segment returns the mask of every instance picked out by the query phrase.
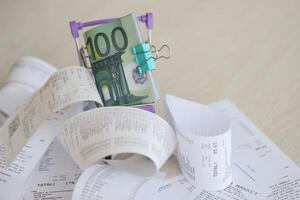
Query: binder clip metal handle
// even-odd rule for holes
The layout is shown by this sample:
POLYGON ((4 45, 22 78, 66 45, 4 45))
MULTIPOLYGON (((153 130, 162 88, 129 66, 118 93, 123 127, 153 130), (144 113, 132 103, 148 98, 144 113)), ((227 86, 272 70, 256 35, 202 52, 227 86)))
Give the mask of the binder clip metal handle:
POLYGON ((162 45, 160 49, 156 50, 158 49, 153 45, 152 44, 151 48, 149 43, 142 43, 132 48, 133 54, 137 55, 136 56, 137 70, 140 74, 146 73, 148 71, 154 70, 156 69, 156 65, 155 61, 162 58, 169 59, 171 56, 171 48, 167 45, 166 44, 162 45), (161 55, 161 51, 166 48, 168 50, 168 54, 166 55, 161 55), (153 52, 154 56, 152 54, 153 52))

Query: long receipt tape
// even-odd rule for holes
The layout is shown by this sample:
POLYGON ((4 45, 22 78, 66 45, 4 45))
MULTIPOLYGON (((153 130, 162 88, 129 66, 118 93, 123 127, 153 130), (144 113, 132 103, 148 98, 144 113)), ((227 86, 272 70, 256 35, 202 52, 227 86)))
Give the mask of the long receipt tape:
MULTIPOLYGON (((93 110, 79 115, 67 121, 62 126, 60 133, 63 143, 67 149, 73 148, 70 153, 79 152, 74 157, 78 165, 84 168, 102 158, 98 151, 104 156, 115 153, 121 153, 122 149, 126 149, 130 153, 140 153, 152 159, 159 169, 175 149, 175 137, 172 129, 163 119, 152 113, 135 108, 121 107, 108 107, 93 110), (93 156, 97 160, 90 161, 93 156), (80 141, 78 144, 73 141, 80 141), (95 157, 97 151, 99 155, 95 157)), ((87 69, 80 67, 70 67, 61 70, 52 75, 46 84, 33 96, 26 103, 18 112, 7 120, 1 129, 1 140, 4 150, 7 163, 11 162, 37 128, 49 117, 53 120, 57 119, 56 113, 60 113, 65 108, 79 102, 88 101, 95 101, 101 104, 101 101, 91 76, 87 69), (54 113, 53 117, 50 116, 54 113)))
POLYGON ((0 199, 10 200, 23 198, 27 200, 32 199, 37 195, 46 198, 55 198, 59 193, 60 199, 72 199, 88 200, 93 198, 112 199, 128 198, 136 200, 145 199, 161 199, 164 195, 168 200, 173 194, 179 199, 187 195, 192 199, 200 199, 206 196, 224 199, 277 199, 280 195, 296 200, 299 196, 299 168, 286 157, 267 139, 260 135, 259 131, 246 121, 230 103, 220 103, 220 108, 215 109, 170 95, 166 95, 166 116, 169 124, 157 115, 143 110, 129 107, 103 107, 85 111, 82 102, 87 101, 102 102, 89 71, 81 67, 68 67, 53 74, 41 89, 34 94, 18 111, 6 120, 0 131, 0 199), (175 150, 184 177, 180 176, 164 183, 156 173, 175 150), (104 163, 100 160, 110 154, 134 153, 141 156, 122 160, 106 160, 104 163), (123 188, 117 193, 112 192, 117 188, 123 188), (232 130, 233 146, 231 147, 231 135, 232 130), (13 187, 18 192, 10 192, 13 187), (11 163, 7 170, 4 166, 11 163), (234 155, 231 159, 231 148, 234 155), (270 168, 270 162, 275 164, 270 168), (183 188, 179 190, 176 185, 183 188), (48 154, 47 149, 52 153, 48 154), (54 159, 56 153, 58 157, 54 159), (176 195, 172 190, 176 190, 176 195), (225 107, 228 111, 224 112, 225 107))
MULTIPOLYGON (((0 149, 1 162, 0 175, 0 184, 1 188, 0 199, 18 199, 23 195, 10 192, 9 188, 13 188, 17 191, 23 190, 31 174, 49 146, 54 139, 59 136, 61 142, 71 156, 81 168, 82 171, 91 165, 98 162, 104 157, 108 155, 120 153, 136 153, 144 156, 152 160, 155 172, 163 165, 175 149, 176 142, 174 132, 167 122, 158 116, 150 112, 135 108, 123 107, 114 107, 96 108, 92 110, 78 114, 82 111, 81 106, 83 101, 92 101, 101 103, 101 100, 91 75, 88 70, 82 67, 69 67, 60 70, 53 74, 41 89, 34 94, 18 111, 6 120, 0 131, 0 140, 1 144, 0 149), (77 114, 74 118, 71 117, 77 114)), ((142 179, 133 179, 134 183, 129 190, 142 186, 142 179)), ((137 166, 141 165, 140 160, 135 160, 137 166)), ((123 196, 131 195, 124 190, 123 196)), ((119 176, 114 177, 118 183, 119 176)))
POLYGON ((37 58, 29 57, 24 57, 15 62, 11 68, 10 75, 3 86, 0 91, 0 126, 3 124, 7 117, 15 112, 17 107, 21 106, 26 100, 46 82, 52 73, 56 71, 54 67, 43 61, 37 58))
MULTIPOLYGON (((11 163, 38 128, 49 121, 61 127, 58 131, 53 131, 52 141, 57 134, 68 152, 79 166, 84 169, 108 155, 122 153, 137 153, 152 159, 157 172, 167 160, 175 149, 176 141, 173 129, 163 119, 156 115, 139 109, 126 107, 109 107, 94 109, 69 118, 81 111, 74 112, 66 117, 58 117, 58 115, 66 115, 65 110, 83 101, 93 101, 102 103, 89 70, 79 67, 69 67, 58 71, 52 75, 42 88, 29 99, 26 104, 7 120, 1 129, 1 145, 3 149, 6 165, 11 163)), ((177 98, 169 96, 167 100, 173 117, 173 124, 177 134, 178 144, 178 153, 181 167, 185 176, 198 187, 210 190, 217 190, 225 188, 231 181, 230 168, 230 127, 228 121, 222 115, 212 112, 210 124, 205 127, 209 128, 217 120, 223 128, 212 132, 212 136, 205 135, 201 136, 189 134, 189 139, 183 134, 195 131, 187 129, 177 122, 177 111, 169 100, 177 98), (202 155, 195 160, 193 155, 202 155), (203 143, 195 143, 199 141, 203 143)), ((209 109, 196 111, 206 116, 209 109)), ((46 141, 43 149, 47 149, 51 141, 46 141)), ((44 140, 40 138, 39 145, 43 145, 44 140)), ((189 123, 199 123, 202 119, 195 121, 189 123)))
POLYGON ((150 112, 135 108, 123 107, 105 107, 87 111, 66 121, 61 128, 60 133, 63 143, 74 159, 83 170, 100 159, 112 154, 129 153, 134 153, 143 155, 151 159, 154 163, 157 170, 159 170, 175 149, 175 138, 174 133, 170 126, 161 118, 150 112))
POLYGON ((210 191, 215 190, 220 190, 226 188, 232 182, 231 169, 231 131, 230 120, 224 115, 206 106, 176 97, 167 94, 166 99, 166 111, 168 120, 175 130, 177 138, 177 156, 183 175, 193 184, 197 187, 203 189, 210 191))
POLYGON ((82 67, 70 67, 61 70, 53 74, 41 89, 36 92, 18 111, 7 120, 1 128, 1 145, 3 145, 5 157, 6 165, 10 163, 16 156, 37 128, 48 118, 53 118, 54 121, 56 117, 50 116, 63 110, 67 107, 80 102, 89 101, 101 102, 100 98, 97 91, 92 78, 88 70, 82 67))
POLYGON ((97 108, 84 112, 82 101, 94 101, 101 102, 98 92, 92 80, 91 74, 85 69, 81 67, 69 67, 56 72, 41 89, 30 98, 27 103, 8 119, 0 130, 0 199, 4 200, 45 198, 76 199, 84 200, 97 199, 131 199, 135 200, 156 199, 224 199, 228 200, 237 199, 242 199, 246 200, 257 199, 295 199, 299 198, 299 168, 293 163, 231 104, 227 102, 220 102, 208 107, 173 96, 167 95, 166 100, 166 109, 167 119, 173 128, 158 116, 146 111, 128 107, 113 107, 97 108), (176 153, 184 176, 180 176, 165 181, 161 179, 162 175, 155 174, 166 161, 175 149, 177 143, 176 153), (106 156, 119 153, 134 153, 138 155, 124 160, 107 160, 103 163, 100 159, 106 156), (231 131, 233 155, 231 160, 231 131), (231 124, 225 116, 219 113, 223 113, 230 118, 231 124), (5 170, 6 163, 11 163, 9 167, 5 170), (214 192, 208 190, 220 190, 214 192), (13 187, 15 192, 11 191, 13 187))

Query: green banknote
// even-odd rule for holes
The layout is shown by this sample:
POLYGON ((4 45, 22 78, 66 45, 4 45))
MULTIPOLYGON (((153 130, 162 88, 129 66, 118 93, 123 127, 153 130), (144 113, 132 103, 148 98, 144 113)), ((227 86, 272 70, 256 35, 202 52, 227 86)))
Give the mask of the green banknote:
POLYGON ((84 38, 89 56, 98 91, 102 99, 104 106, 125 105, 138 105, 152 103, 154 102, 153 87, 154 87, 146 74, 139 74, 136 68, 138 66, 135 62, 135 56, 132 51, 132 48, 143 42, 142 36, 138 26, 136 17, 133 13, 128 15, 114 20, 110 23, 98 26, 91 29, 84 33, 84 38))

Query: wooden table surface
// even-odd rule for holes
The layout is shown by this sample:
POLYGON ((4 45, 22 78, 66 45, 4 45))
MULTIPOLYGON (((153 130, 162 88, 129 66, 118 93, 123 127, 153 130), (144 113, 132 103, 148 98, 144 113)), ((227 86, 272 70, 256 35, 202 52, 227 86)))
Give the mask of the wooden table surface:
MULTIPOLYGON (((155 13, 155 27, 153 33, 153 42, 158 46, 167 42, 172 48, 172 59, 158 61, 158 69, 156 75, 162 93, 168 93, 199 102, 204 104, 225 98, 229 99, 236 105, 275 143, 293 160, 300 166, 300 0, 260 0, 235 1, 197 0, 175 1, 170 0, 160 1, 116 1, 108 0, 72 1, 53 0, 49 1, 32 1, 0 0, 0 82, 4 82, 12 63, 21 56, 30 55, 42 58, 59 68, 78 64, 74 44, 69 29, 68 22, 73 19, 84 21, 125 15, 131 12, 142 14, 148 11, 155 13)), ((176 161, 173 157, 164 167, 171 175, 178 173, 176 161)), ((159 105, 159 114, 162 114, 162 105, 159 105)))

